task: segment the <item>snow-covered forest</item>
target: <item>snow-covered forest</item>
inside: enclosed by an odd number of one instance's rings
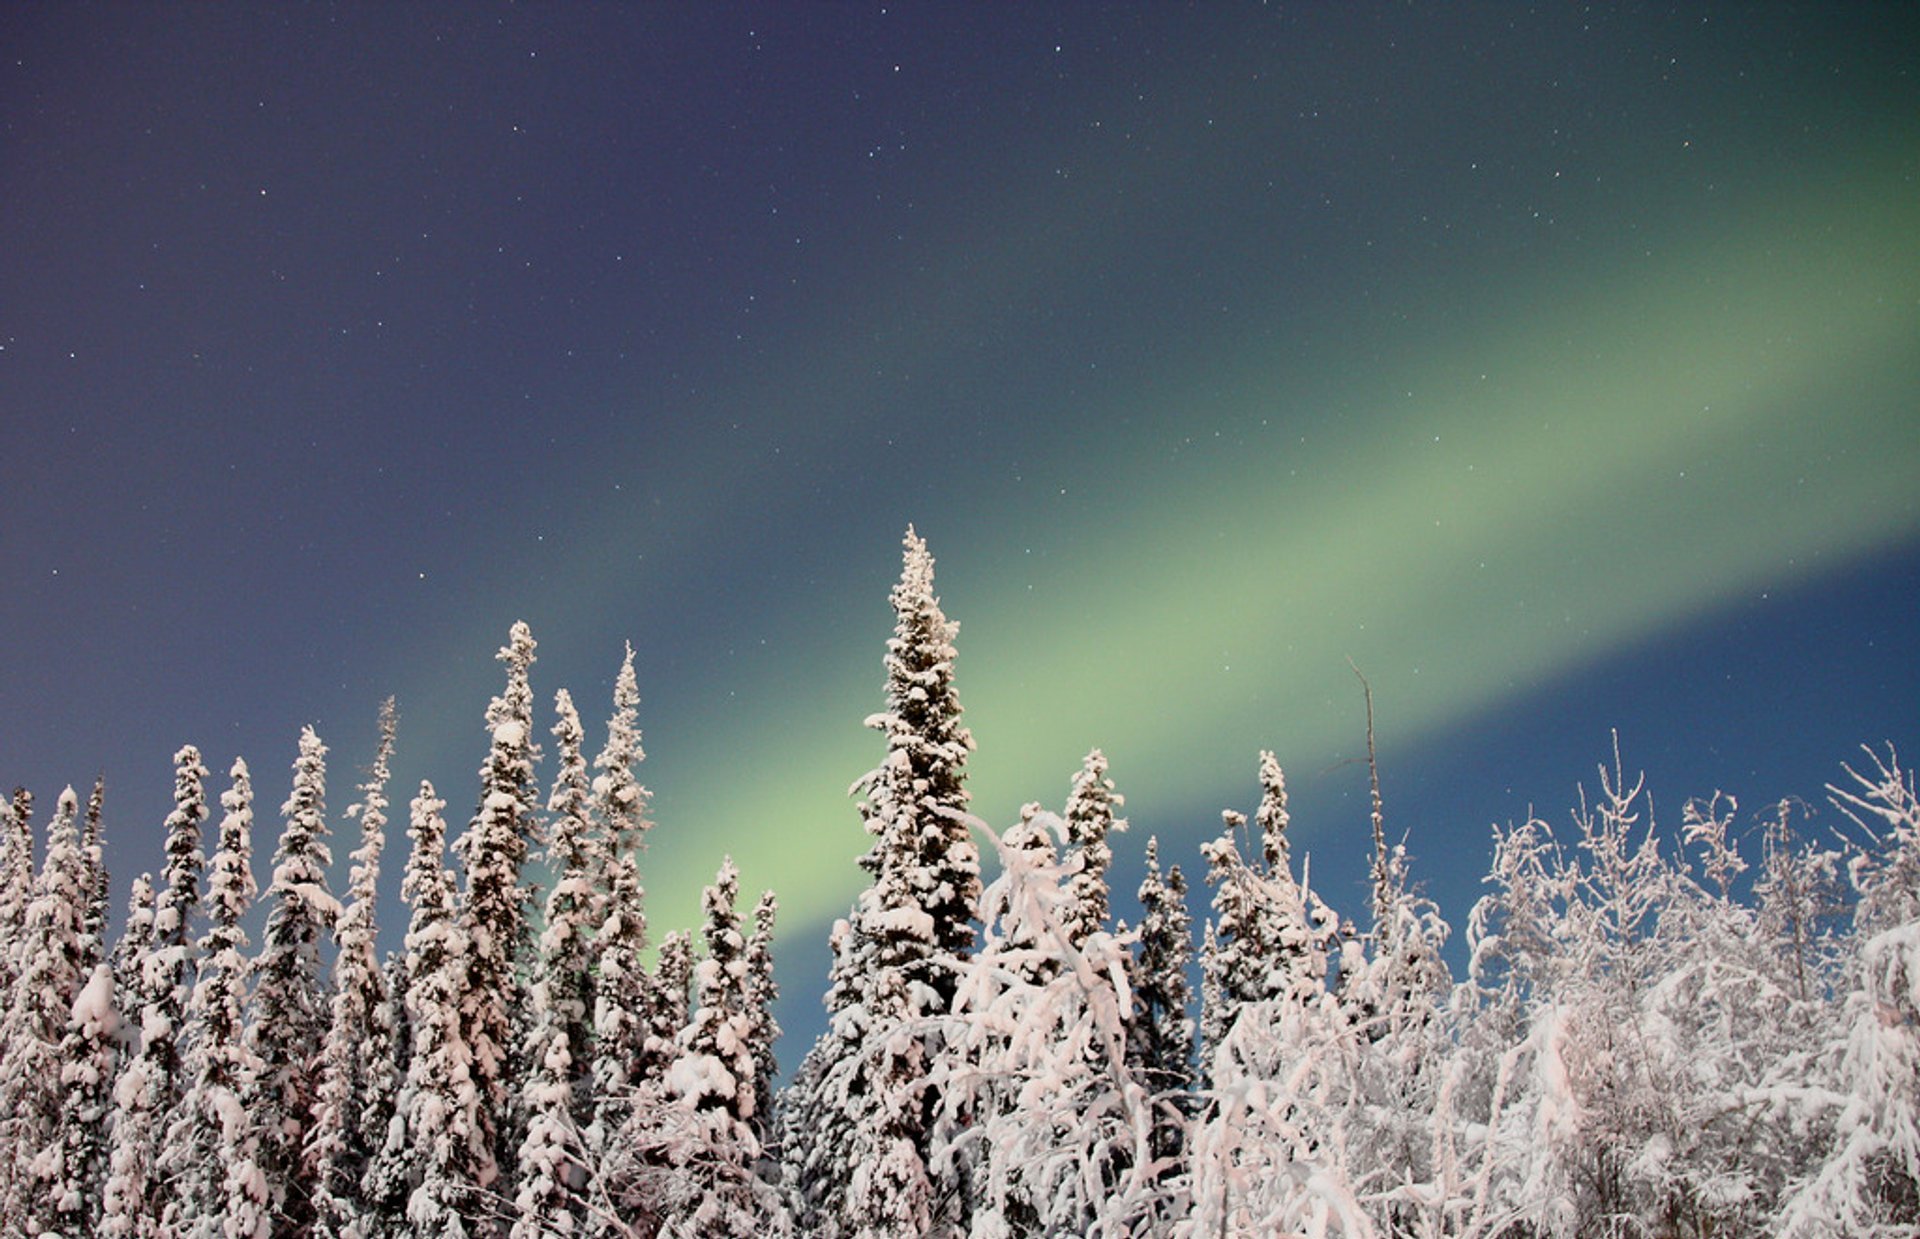
[[[22,789],[0,815],[0,981],[10,996],[0,1034],[0,1233],[121,1239],[923,1236],[1911,1236],[1920,1232],[1920,797],[1890,747],[1839,766],[1819,828],[1794,801],[1749,813],[1724,794],[1687,803],[1676,830],[1655,826],[1641,783],[1613,757],[1567,819],[1494,829],[1486,885],[1454,952],[1374,789],[1370,906],[1345,916],[1316,894],[1292,840],[1281,763],[1258,754],[1259,801],[1191,857],[1173,858],[1147,838],[1136,922],[1116,921],[1108,877],[1124,804],[1100,751],[1089,752],[1058,810],[1035,803],[1000,825],[970,815],[953,640],[925,545],[909,530],[885,659],[884,756],[854,787],[870,839],[864,891],[833,929],[828,1028],[776,1092],[772,895],[744,909],[733,862],[719,857],[698,933],[650,934],[643,890],[648,813],[631,649],[596,752],[567,691],[536,719],[531,633],[512,628],[470,819],[451,837],[445,796],[424,783],[397,809],[387,775],[397,727],[389,702],[378,757],[342,814],[330,812],[325,744],[303,733],[264,891],[256,888],[254,793],[244,760],[216,779],[196,747],[180,748],[163,855],[114,899],[103,865],[103,786],[41,806]],[[399,850],[405,951],[382,958],[375,912]],[[352,843],[346,890],[329,890],[332,838]]]

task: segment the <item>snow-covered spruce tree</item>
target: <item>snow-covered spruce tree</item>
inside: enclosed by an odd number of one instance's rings
[[[273,876],[264,898],[267,912],[246,1039],[259,1064],[242,1098],[261,1130],[256,1165],[263,1179],[274,1235],[292,1239],[307,1234],[312,1224],[312,1185],[302,1176],[301,1154],[317,1101],[315,1068],[325,1037],[329,1013],[319,944],[338,919],[339,906],[327,889],[326,871],[331,861],[325,812],[325,746],[310,726],[301,735],[290,797],[282,806],[284,825],[275,855]]]
[[[348,901],[336,928],[337,951],[327,1033],[316,1071],[316,1106],[305,1150],[306,1180],[313,1188],[314,1239],[366,1239],[362,1178],[386,1131],[375,1098],[393,1096],[393,1036],[384,975],[377,952],[377,889],[387,821],[387,785],[396,729],[395,701],[389,697],[380,709],[378,747],[359,801],[347,811],[360,822],[360,846],[353,852]]]
[[[608,1143],[628,1117],[646,1044],[649,978],[643,960],[647,932],[637,857],[649,825],[645,815],[648,792],[637,780],[636,767],[645,758],[636,722],[639,697],[630,644],[616,679],[606,744],[597,758],[592,790],[595,813],[604,834],[602,845],[608,854],[601,923],[597,926],[594,947],[596,978],[593,1013],[592,1111],[586,1140],[595,1165],[605,1160]],[[597,1233],[603,1222],[591,1219]]]
[[[82,918],[87,892],[87,877],[77,837],[78,800],[70,786],[59,797],[49,826],[44,865],[24,922],[20,970],[0,1026],[0,1145],[0,1216],[23,1226],[29,1236],[53,1225],[58,1199],[60,1132],[65,1104],[61,1050],[75,995],[85,978]]]
[[[754,1063],[755,1098],[750,1118],[750,1124],[765,1159],[773,1136],[773,1086],[778,1071],[774,1048],[782,1032],[773,1015],[779,992],[775,978],[773,946],[778,903],[775,891],[764,891],[754,910],[754,929],[746,945],[747,1001],[755,1021]]]
[[[1028,814],[999,841],[1001,872],[981,896],[982,944],[965,969],[953,1009],[954,1040],[933,1071],[944,1109],[936,1157],[973,1168],[973,1236],[1058,1235],[1122,1236],[1144,1231],[1158,1214],[1158,1189],[1149,1152],[1152,1122],[1148,1093],[1128,1062],[1126,1045],[1132,1001],[1126,985],[1127,944],[1102,927],[1078,939],[1072,926],[1081,906],[1070,886],[1072,867],[1057,860],[1056,844],[1072,828],[1050,813]]]
[[[33,796],[25,787],[16,787],[7,806],[0,813],[0,992],[10,993],[19,974],[22,954],[25,949],[25,926],[28,909],[32,901],[34,875],[32,818]]]
[[[250,1239],[268,1234],[264,1185],[256,1173],[258,1126],[241,1101],[259,1064],[244,1041],[246,996],[250,967],[242,923],[257,891],[251,868],[252,787],[246,762],[236,759],[229,771],[230,786],[221,796],[223,815],[208,876],[206,902],[210,924],[202,938],[186,1028],[188,1088],[158,1159],[160,1174],[179,1185],[164,1224],[168,1232],[183,1239]]]
[[[776,1190],[757,1175],[760,1146],[754,1132],[754,1112],[760,1092],[756,1077],[769,1027],[752,991],[751,970],[737,906],[739,872],[728,857],[703,895],[705,956],[693,968],[692,1013],[676,1039],[676,1056],[666,1075],[662,1104],[648,1114],[636,1114],[629,1129],[645,1200],[634,1202],[657,1217],[661,1239],[755,1239],[791,1233],[785,1210]]]
[[[554,730],[560,763],[548,807],[551,817],[546,858],[551,880],[532,983],[530,1040],[521,1056],[527,1070],[522,1095],[528,1130],[518,1152],[519,1181],[513,1239],[541,1239],[573,1235],[582,1228],[590,1167],[583,1133],[590,1118],[593,931],[603,919],[595,880],[608,864],[605,840],[590,819],[590,794],[581,723],[569,692],[557,692]]]
[[[152,873],[142,871],[131,883],[123,927],[109,955],[115,982],[115,1009],[124,1013],[123,1028],[129,1058],[138,1049],[138,1019],[145,1000],[145,958],[151,950],[156,897]]]
[[[388,1152],[397,1135],[404,1138],[404,1116],[399,1109],[400,1093],[406,1082],[411,1055],[412,1027],[406,1011],[409,980],[404,953],[388,953],[383,965],[384,1010],[374,1023],[376,1037],[385,1036],[384,1062],[374,1062],[375,1048],[369,1047],[367,1085],[360,1123],[370,1143],[368,1160],[359,1185],[361,1208],[358,1224],[359,1239],[413,1239],[406,1217],[408,1187],[403,1178],[404,1164]]]
[[[1842,1102],[1830,1151],[1812,1167],[1785,1204],[1779,1233],[1795,1237],[1887,1239],[1920,1233],[1920,802],[1913,776],[1902,769],[1891,747],[1886,756],[1868,750],[1871,766],[1862,772],[1846,767],[1851,783],[1828,787],[1833,801],[1870,840],[1850,860],[1851,875],[1856,892],[1855,956],[1840,1036],[1844,1037],[1840,1078]]]
[[[65,1096],[55,1150],[48,1163],[55,1176],[52,1188],[54,1215],[50,1230],[61,1236],[100,1234],[102,1193],[108,1168],[108,1137],[119,1048],[120,1021],[114,1005],[113,969],[104,962],[96,966],[75,998],[61,1050],[61,1082]]]
[[[79,845],[86,874],[87,894],[82,919],[84,974],[90,975],[96,966],[107,958],[106,930],[111,892],[104,857],[103,821],[104,799],[104,776],[97,778],[90,794],[81,832]]]
[[[1154,1107],[1150,1148],[1156,1175],[1165,1180],[1177,1172],[1183,1154],[1185,1126],[1193,1107],[1195,1025],[1191,1015],[1192,991],[1187,971],[1193,956],[1190,912],[1186,905],[1186,880],[1177,864],[1163,873],[1158,862],[1157,838],[1147,839],[1146,872],[1138,891],[1141,913],[1137,952],[1130,957],[1128,979],[1134,1005],[1128,1025],[1128,1061],[1132,1072],[1147,1091]]]
[[[800,1229],[820,1235],[929,1236],[946,1233],[961,1222],[962,1191],[929,1171],[930,1119],[940,1105],[923,1080],[941,1048],[938,1018],[947,1013],[973,939],[971,916],[979,888],[979,858],[966,819],[965,759],[972,746],[954,687],[954,634],[933,591],[933,559],[911,527],[904,540],[903,572],[891,596],[896,622],[886,655],[886,709],[867,721],[888,738],[882,765],[855,783],[873,845],[860,862],[872,879],[847,920],[836,926],[829,1006],[833,1022],[796,1076],[782,1141],[796,1188]]]
[[[1329,947],[1337,933],[1337,919],[1292,873],[1286,830],[1289,824],[1283,773],[1272,752],[1261,752],[1259,767],[1262,798],[1255,818],[1260,830],[1261,859],[1257,864],[1243,859],[1235,836],[1244,831],[1246,817],[1234,811],[1224,812],[1222,836],[1201,846],[1208,865],[1207,883],[1214,887],[1213,911],[1203,951],[1202,1074],[1209,1072],[1214,1053],[1244,1006],[1276,999],[1297,1003],[1311,1002],[1325,991]]]
[[[456,910],[453,874],[444,867],[445,842],[444,803],[424,781],[411,806],[411,851],[401,893],[412,909],[407,940],[407,1003],[414,1044],[395,1120],[389,1127],[387,1143],[369,1176],[375,1197],[406,1196],[406,1236],[459,1239],[493,1233],[480,1183],[479,1094],[460,1006],[468,983],[466,930]]]
[[[1076,947],[1084,944],[1094,932],[1107,928],[1111,912],[1107,874],[1113,858],[1108,835],[1126,831],[1126,821],[1115,818],[1115,811],[1125,804],[1108,774],[1108,763],[1101,749],[1090,750],[1073,780],[1064,815],[1067,839],[1076,862],[1067,880],[1072,900],[1066,912],[1066,927]]]
[[[477,811],[455,847],[466,870],[461,924],[467,941],[467,969],[460,1006],[464,1023],[462,1039],[471,1054],[478,1118],[476,1154],[479,1186],[510,1196],[513,1184],[512,1163],[519,1146],[518,1100],[514,1092],[517,1029],[525,1018],[525,980],[521,970],[530,957],[529,889],[521,880],[530,845],[537,840],[537,807],[534,766],[539,754],[533,739],[531,690],[528,675],[537,647],[525,622],[516,622],[496,658],[507,667],[507,681],[502,694],[492,699],[486,714],[491,749],[480,772],[481,794]]]
[[[208,814],[204,790],[205,769],[197,747],[185,746],[175,754],[174,809],[166,820],[165,865],[143,951],[137,944],[128,962],[137,964],[138,1044],[116,1086],[116,1115],[112,1130],[109,1174],[103,1193],[101,1234],[109,1239],[145,1239],[158,1233],[176,1184],[155,1173],[160,1141],[173,1126],[185,1086],[182,1037],[193,974],[188,921],[198,907],[203,860],[201,830]],[[127,933],[135,933],[142,923],[130,917]]]

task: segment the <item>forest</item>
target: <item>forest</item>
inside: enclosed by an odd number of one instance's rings
[[[251,771],[237,759],[217,783],[197,747],[180,748],[162,858],[116,902],[103,861],[104,784],[60,793],[46,813],[23,788],[0,813],[0,1232],[43,1239],[513,1239],[795,1236],[885,1239],[1039,1236],[1648,1237],[1887,1237],[1920,1234],[1920,796],[1891,746],[1855,754],[1826,790],[1836,816],[1819,830],[1793,800],[1748,815],[1725,794],[1686,803],[1676,832],[1656,829],[1642,782],[1613,755],[1562,826],[1535,819],[1493,829],[1484,893],[1465,920],[1463,953],[1391,835],[1374,778],[1368,906],[1350,918],[1315,893],[1293,845],[1281,762],[1259,753],[1257,810],[1227,813],[1188,876],[1148,838],[1134,924],[1116,918],[1108,875],[1125,805],[1100,750],[1089,753],[1058,810],[1034,803],[997,827],[970,814],[954,640],[924,542],[908,529],[886,652],[881,761],[854,786],[867,834],[864,889],[832,929],[827,1030],[777,1084],[772,893],[743,909],[733,862],[720,858],[698,932],[649,935],[643,879],[648,816],[634,658],[629,646],[597,753],[566,690],[536,722],[531,632],[512,627],[470,818],[451,837],[445,797],[425,782],[407,798],[399,904],[407,914],[403,952],[381,953],[376,911],[397,818],[388,772],[398,727],[392,701],[381,711],[379,754],[342,816],[329,818],[325,743],[303,732],[264,891],[257,888]],[[354,841],[344,893],[329,889],[334,830]]]

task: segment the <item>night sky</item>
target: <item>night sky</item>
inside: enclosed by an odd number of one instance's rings
[[[624,642],[635,644],[655,822],[646,869],[654,931],[695,923],[699,885],[731,851],[749,888],[780,891],[788,1026],[816,1020],[828,923],[858,890],[864,837],[846,787],[876,761],[888,595],[909,521],[929,540],[959,640],[958,685],[976,739],[975,808],[1000,827],[1029,799],[1059,804],[1085,750],[1103,745],[1134,822],[1118,871],[1130,886],[1147,832],[1193,876],[1222,807],[1251,808],[1257,750],[1279,752],[1316,886],[1357,914],[1367,838],[1361,669],[1373,684],[1389,823],[1456,927],[1477,892],[1492,823],[1566,813],[1618,732],[1668,826],[1687,797],[1728,789],[1749,809],[1821,791],[1860,742],[1920,743],[1920,19],[1911,5],[1280,6],[1229,4],[7,5],[0,21],[0,781],[52,797],[106,772],[114,887],[157,865],[175,748],[195,742],[218,773],[239,753],[253,765],[267,852],[303,723],[329,741],[336,821],[372,754],[379,701],[396,694],[401,718],[386,889],[397,890],[406,797],[430,776],[461,820],[475,801],[497,650],[515,618],[533,625],[543,735],[556,687],[575,693],[597,750]]]

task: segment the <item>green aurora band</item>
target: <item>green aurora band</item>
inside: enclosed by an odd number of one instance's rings
[[[980,513],[959,547],[923,517],[949,615],[960,621],[958,684],[978,746],[970,777],[976,811],[997,829],[1027,800],[1060,801],[1085,749],[1104,747],[1134,816],[1169,834],[1165,815],[1252,779],[1256,749],[1273,748],[1290,768],[1314,769],[1355,748],[1362,727],[1351,657],[1390,707],[1394,744],[1411,745],[1571,672],[1766,591],[1783,591],[1920,534],[1912,467],[1920,458],[1919,207],[1904,158],[1850,165],[1843,193],[1786,194],[1606,267],[1522,280],[1490,274],[1480,295],[1307,360],[1266,345],[1258,326],[1109,412],[1114,421],[1233,429],[1200,475],[1134,450],[1098,460],[1106,500],[1065,519],[1074,558],[1019,561],[1047,514]],[[744,885],[778,889],[785,935],[817,935],[857,891],[864,837],[846,787],[880,758],[880,738],[858,726],[879,704],[888,579],[824,582],[871,598],[872,625],[850,634],[819,599],[796,598],[773,648],[741,652],[725,681],[758,687],[754,703],[730,703],[658,747],[642,776],[659,798],[646,869],[652,921],[663,928],[696,923],[698,892],[726,852],[741,864]],[[780,396],[820,412],[807,452],[824,453],[845,430],[826,411],[877,409],[867,352],[796,349],[734,406]],[[676,465],[669,503],[677,546],[711,545],[731,521],[722,497],[754,494],[756,465],[717,454]],[[577,603],[579,632],[615,641],[634,581],[599,570],[632,532],[611,530],[579,547],[554,576],[596,583]],[[1082,250],[1026,270],[1003,251],[990,282],[1055,278]],[[496,646],[505,619],[435,645]],[[978,315],[1007,289],[978,286],[953,312]],[[907,366],[939,353],[933,333],[902,342]],[[1192,837],[1166,840],[1165,856],[1187,862]],[[401,700],[445,701],[428,685]]]
[[[1898,181],[1840,204],[1787,210],[1691,248],[1658,279],[1602,281],[1558,312],[1522,315],[1480,341],[1458,340],[1391,367],[1419,397],[1417,415],[1356,407],[1324,434],[1281,435],[1202,495],[1154,492],[1150,466],[1115,486],[1141,501],[1039,589],[995,593],[991,568],[939,576],[949,614],[960,620],[958,679],[978,746],[971,777],[976,809],[998,829],[1025,799],[1060,800],[1085,748],[1103,746],[1136,814],[1190,802],[1237,778],[1252,792],[1256,749],[1310,769],[1354,748],[1361,724],[1348,656],[1369,672],[1402,744],[1463,721],[1514,693],[1768,589],[1779,591],[1920,532],[1911,467],[1920,459],[1914,246],[1920,219],[1910,187]],[[865,845],[844,786],[879,757],[879,738],[853,726],[877,705],[886,580],[873,581],[874,632],[854,651],[829,646],[787,711],[746,730],[701,737],[706,762],[655,775],[716,828],[656,832],[650,866],[664,924],[688,923],[703,874],[730,848],[756,881],[778,888],[788,929],[809,931],[843,911],[860,878],[850,861]],[[1287,407],[1288,381],[1253,365],[1227,400],[1248,409]],[[765,763],[743,787],[728,756],[746,751]]]

